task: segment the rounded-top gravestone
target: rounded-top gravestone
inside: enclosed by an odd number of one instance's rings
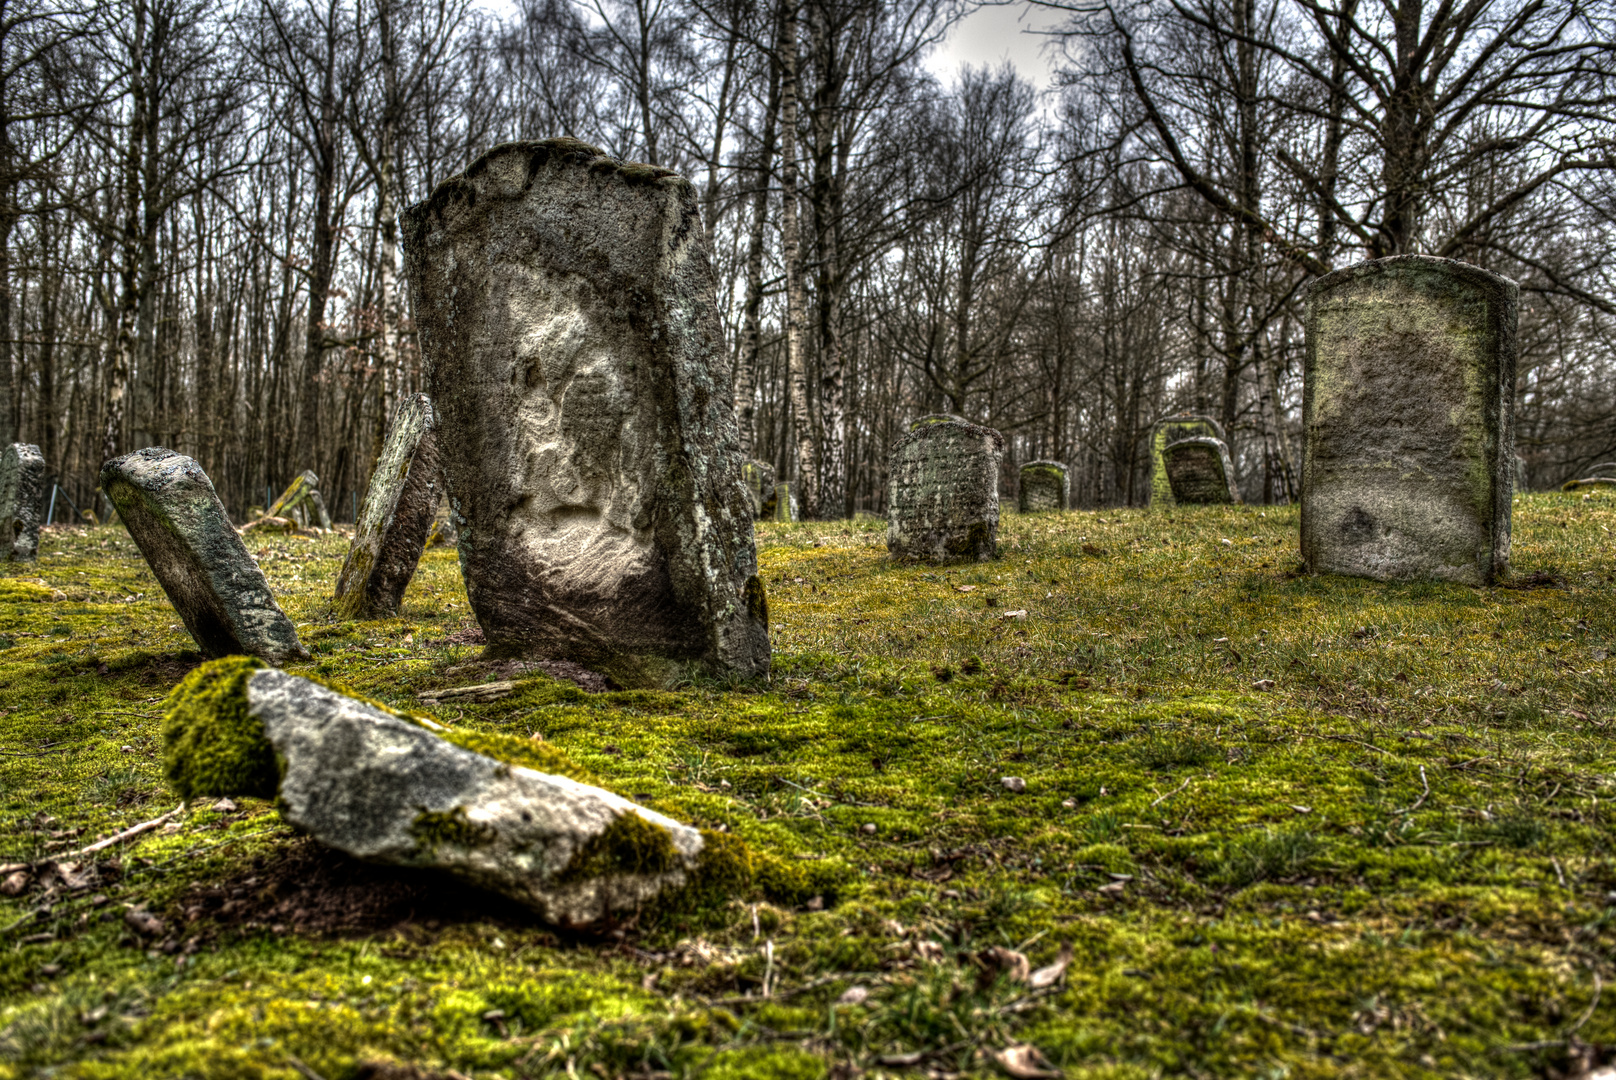
[[[1184,413],[1159,419],[1152,427],[1150,441],[1151,483],[1150,490],[1150,505],[1155,508],[1170,508],[1176,504],[1165,461],[1165,452],[1168,445],[1187,438],[1208,437],[1227,442],[1221,423],[1209,416]]]
[[[31,444],[13,443],[0,456],[0,562],[34,560],[38,553],[41,522],[44,512],[46,464],[37,446]]]
[[[892,557],[940,562],[957,560],[982,561],[995,557],[999,510],[998,477],[1004,446],[1003,436],[996,430],[954,419],[916,426],[897,443],[890,468],[888,511],[888,548]]]
[[[1304,377],[1304,463],[1302,475],[1301,548],[1309,570],[1383,579],[1432,579],[1484,585],[1508,573],[1514,452],[1512,431],[1518,287],[1513,281],[1473,266],[1441,258],[1407,255],[1367,262],[1323,276],[1310,286]]]
[[[1216,505],[1237,503],[1239,499],[1233,480],[1233,467],[1226,444],[1220,439],[1207,436],[1197,436],[1178,440],[1165,447],[1163,458],[1175,505]]]
[[[1035,461],[1023,464],[1019,471],[1018,510],[1023,513],[1070,509],[1069,469],[1065,464],[1053,461]]]
[[[766,597],[756,566],[752,507],[744,481],[717,306],[717,285],[693,187],[667,169],[619,161],[575,139],[496,146],[402,215],[407,270],[469,597],[491,654],[576,661],[625,685],[664,685],[700,668],[717,675],[760,676],[770,669]]]

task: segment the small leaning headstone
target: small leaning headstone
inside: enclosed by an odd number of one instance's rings
[[[763,676],[770,668],[766,597],[756,566],[752,508],[744,482],[717,305],[717,285],[693,187],[667,169],[618,161],[575,139],[496,146],[402,215],[407,267],[422,352],[444,457],[468,596],[493,656],[572,660],[626,685],[664,685],[698,668],[719,676]]]
[[[1519,286],[1506,278],[1467,264],[1426,256],[1407,255],[1365,262],[1324,276],[1310,285],[1304,376],[1304,464],[1302,476],[1301,549],[1309,570],[1382,579],[1434,579],[1481,585],[1508,574],[1514,450],[1512,428]]]
[[[999,431],[961,421],[950,420],[916,426],[903,436],[895,449],[890,467],[887,546],[893,558],[933,561],[982,561],[995,557],[999,510],[998,475],[1005,442]]]
[[[331,521],[318,487],[318,476],[311,470],[306,470],[294,479],[266,512],[265,517],[290,517],[301,527],[307,527],[312,524],[326,530],[331,529]]]
[[[764,508],[771,504],[774,494],[775,480],[773,467],[768,463],[754,459],[746,459],[742,465],[742,474],[753,508],[754,516],[761,519],[764,515]]]
[[[1022,465],[1019,472],[1018,510],[1022,513],[1030,513],[1057,510],[1066,510],[1070,508],[1070,487],[1068,467],[1063,463],[1052,461],[1033,461]]]
[[[414,394],[401,405],[390,426],[355,526],[355,531],[336,584],[333,610],[347,620],[396,616],[404,592],[417,567],[442,498],[441,471],[433,430],[434,418],[431,400],[424,394]]]
[[[194,460],[161,447],[151,447],[105,462],[98,480],[200,650],[208,656],[253,655],[274,663],[308,656],[291,623],[278,606],[263,573],[232,526],[208,476]]]
[[[1184,438],[1169,444],[1164,450],[1163,459],[1175,505],[1216,505],[1237,503],[1239,499],[1233,480],[1233,467],[1226,444],[1221,439],[1205,436]]]
[[[0,456],[0,562],[34,560],[38,554],[41,520],[44,515],[46,464],[37,446],[31,444],[13,443]]]
[[[761,514],[761,518],[777,523],[791,523],[799,520],[799,508],[792,484],[787,481],[775,481],[769,498],[764,503]]]
[[[1222,426],[1210,416],[1184,413],[1160,419],[1152,427],[1150,441],[1151,482],[1150,491],[1150,506],[1159,509],[1168,509],[1175,505],[1171,484],[1167,472],[1164,454],[1169,444],[1183,439],[1197,437],[1211,437],[1227,443]]]

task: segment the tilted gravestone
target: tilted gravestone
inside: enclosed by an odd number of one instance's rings
[[[1518,286],[1514,282],[1468,264],[1426,256],[1397,256],[1352,266],[1318,279],[1310,285],[1304,377],[1304,457],[1301,517],[1301,552],[1310,570],[1382,579],[1434,579],[1484,585],[1508,573],[1514,448],[1512,431]]]
[[[37,557],[45,490],[46,464],[37,446],[13,442],[0,457],[0,562],[33,560]]]
[[[761,514],[763,519],[778,523],[791,523],[799,520],[799,509],[792,483],[785,481],[776,481],[769,498],[764,503]]]
[[[265,517],[289,517],[302,528],[314,524],[323,529],[330,530],[332,522],[318,487],[318,476],[311,470],[306,470],[294,479],[266,512]]]
[[[105,462],[98,480],[201,652],[214,657],[236,654],[254,655],[273,663],[309,657],[289,620],[277,605],[265,577],[232,526],[208,476],[194,460],[161,447],[151,447]]]
[[[1168,444],[1187,438],[1198,437],[1211,437],[1226,442],[1222,426],[1212,417],[1186,413],[1160,419],[1152,427],[1150,442],[1151,477],[1150,504],[1155,509],[1169,508],[1176,505],[1166,467],[1164,455]]]
[[[1019,474],[1018,510],[1023,513],[1070,509],[1069,468],[1063,463],[1051,461],[1035,461],[1022,464]]]
[[[395,616],[404,592],[414,574],[442,498],[441,469],[433,430],[434,418],[431,400],[424,394],[414,394],[401,405],[389,429],[380,458],[375,467],[336,586],[334,608],[339,617],[353,619]]]
[[[468,594],[492,655],[573,660],[627,685],[662,685],[696,666],[719,675],[762,676],[770,669],[766,597],[757,573],[751,507],[744,482],[716,303],[716,282],[692,186],[666,169],[620,162],[574,139],[497,146],[403,214],[406,260],[423,355],[444,457]]]
[[[1233,468],[1227,445],[1220,439],[1204,436],[1181,439],[1170,444],[1164,449],[1163,458],[1174,501],[1178,505],[1212,505],[1237,503],[1239,499],[1233,480]]]
[[[998,431],[966,422],[950,420],[916,426],[899,440],[890,465],[887,542],[890,555],[901,559],[982,561],[995,557],[999,510],[998,475],[1005,442]]]
[[[775,476],[773,467],[765,462],[754,459],[746,459],[742,465],[742,473],[753,508],[754,517],[760,518],[764,516],[764,507],[771,504],[774,494]]]

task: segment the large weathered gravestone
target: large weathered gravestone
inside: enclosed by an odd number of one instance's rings
[[[188,801],[233,794],[274,799],[281,818],[317,841],[366,861],[439,870],[514,898],[553,924],[574,927],[598,924],[707,872],[722,876],[725,847],[710,843],[698,830],[554,770],[567,766],[559,754],[547,769],[539,753],[508,761],[456,745],[425,726],[280,670],[250,668],[245,661],[219,661],[195,670],[172,695],[162,729],[165,778]]]
[[[98,480],[202,653],[213,657],[247,653],[275,663],[308,656],[289,620],[277,605],[265,577],[231,525],[208,477],[194,460],[161,447],[152,447],[105,462]]]
[[[1518,287],[1507,279],[1464,263],[1424,256],[1400,256],[1358,264],[1320,278],[1310,288],[1304,380],[1304,464],[1302,476],[1301,549],[1309,570],[1383,579],[1438,579],[1483,585],[1508,572],[1513,454],[1512,422]]]
[[[1226,442],[1222,426],[1212,417],[1185,413],[1160,419],[1152,427],[1150,442],[1151,477],[1150,504],[1153,508],[1169,508],[1176,505],[1166,467],[1164,455],[1168,444],[1187,438],[1198,437],[1212,437]]]
[[[1018,509],[1022,513],[1070,509],[1069,468],[1063,463],[1051,461],[1035,461],[1023,464],[1020,469],[1019,480]]]
[[[774,496],[775,476],[773,466],[765,462],[754,459],[746,459],[742,465],[742,474],[753,509],[754,517],[760,518],[764,517],[764,507],[770,505]]]
[[[668,170],[622,163],[574,139],[497,146],[404,213],[404,245],[420,340],[444,454],[463,575],[491,654],[574,660],[627,685],[661,685],[695,666],[723,675],[760,676],[770,668],[766,598],[757,574],[751,506],[744,483],[716,304],[716,285],[693,188]]]
[[[1181,439],[1169,444],[1164,450],[1163,459],[1174,501],[1178,505],[1234,504],[1240,500],[1233,482],[1233,467],[1226,444],[1221,439],[1205,436]]]
[[[12,443],[0,457],[0,562],[33,560],[37,557],[45,491],[46,465],[38,447],[30,444]]]
[[[434,418],[431,400],[424,394],[414,394],[401,405],[391,424],[356,523],[354,535],[336,584],[334,608],[339,617],[352,619],[385,617],[397,614],[399,602],[415,571],[442,498],[441,471],[433,430]]]
[[[899,440],[890,465],[887,542],[890,555],[903,559],[983,561],[995,557],[999,510],[998,475],[1005,442],[999,431],[961,421],[949,420],[915,426]]]

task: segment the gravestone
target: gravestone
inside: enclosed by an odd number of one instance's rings
[[[742,473],[753,508],[754,517],[763,518],[765,506],[770,505],[774,495],[775,480],[773,467],[767,463],[754,459],[748,459],[742,463]]]
[[[760,676],[770,669],[766,597],[756,570],[752,509],[744,482],[707,242],[692,185],[665,169],[621,162],[575,139],[497,146],[403,214],[404,245],[420,341],[444,454],[463,574],[490,655],[573,660],[626,685],[663,685],[697,667],[717,675]]]
[[[356,522],[354,534],[336,584],[334,610],[345,620],[396,616],[401,598],[415,571],[442,498],[441,470],[433,430],[434,420],[432,403],[425,394],[414,394],[401,405],[392,422]]]
[[[894,558],[933,561],[983,561],[995,557],[999,513],[998,474],[1005,441],[999,431],[961,421],[949,420],[916,426],[906,433],[895,448],[890,468],[888,511],[888,550]]]
[[[46,483],[46,465],[38,447],[31,444],[13,443],[0,456],[0,562],[33,560],[37,557]]]
[[[1309,570],[1382,579],[1433,579],[1485,585],[1508,573],[1514,447],[1512,433],[1518,286],[1505,278],[1463,263],[1426,256],[1398,256],[1359,264],[1322,277],[1310,285],[1304,377],[1304,464],[1302,476],[1301,548]]]
[[[1239,497],[1233,482],[1233,469],[1227,446],[1221,439],[1205,436],[1180,439],[1170,444],[1164,449],[1163,458],[1175,505],[1212,505],[1238,503]]]
[[[105,462],[98,480],[200,650],[208,656],[253,655],[274,663],[308,656],[289,620],[277,605],[265,577],[229,521],[208,477],[194,460],[161,447],[151,447]]]
[[[318,477],[312,470],[306,470],[293,480],[266,512],[265,517],[289,517],[302,528],[313,524],[329,532],[332,521],[318,489]]]
[[[952,414],[928,414],[917,418],[909,424],[909,430],[913,431],[922,426],[937,423],[952,422],[969,423],[964,417]]]
[[[785,481],[776,481],[773,486],[772,493],[765,502],[760,516],[764,519],[778,523],[791,523],[799,520],[799,507],[792,483]]]
[[[1151,479],[1150,504],[1153,508],[1170,509],[1175,503],[1165,465],[1164,454],[1168,445],[1181,439],[1195,437],[1211,437],[1227,442],[1221,424],[1209,416],[1185,413],[1159,419],[1152,427],[1150,442]]]
[[[1022,464],[1019,474],[1018,510],[1022,513],[1069,509],[1070,503],[1069,469],[1064,463],[1051,461],[1035,461]]]

